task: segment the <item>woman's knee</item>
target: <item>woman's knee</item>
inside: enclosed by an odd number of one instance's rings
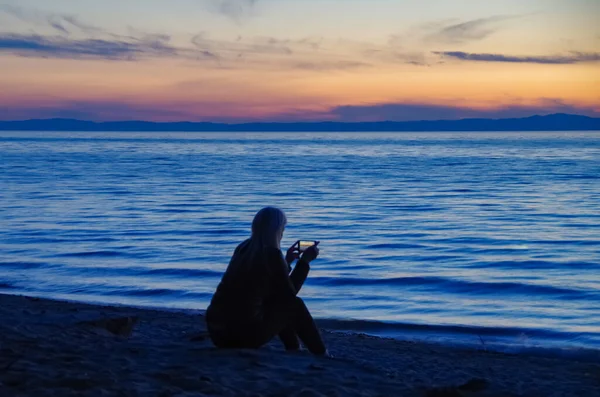
[[[306,308],[306,306],[304,302],[301,298],[296,296],[294,300],[294,305],[299,308]]]
[[[307,307],[305,303],[302,299],[297,297],[294,303],[294,307],[296,315],[298,315],[302,317],[309,317],[310,315],[309,309]]]

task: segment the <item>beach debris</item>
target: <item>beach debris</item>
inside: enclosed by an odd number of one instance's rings
[[[119,336],[127,337],[131,336],[134,326],[139,322],[139,317],[135,316],[130,316],[128,317],[102,319],[90,321],[85,321],[78,323],[82,325],[86,325],[94,327],[103,329],[114,335]]]
[[[453,387],[440,387],[442,388],[437,388],[431,389],[426,392],[425,397],[463,397],[463,395],[457,388]]]
[[[324,395],[314,390],[309,388],[306,388],[302,390],[297,394],[293,396],[296,397],[321,397]]]
[[[98,381],[88,378],[79,378],[69,377],[67,378],[59,379],[55,381],[53,386],[60,387],[68,388],[73,390],[82,391],[92,389],[98,385]]]
[[[212,383],[213,381],[214,380],[210,377],[205,375],[201,375],[203,376],[200,376],[200,380],[206,382]]]
[[[487,352],[488,350],[485,342],[481,335],[478,334],[479,339],[483,348],[483,350]]]
[[[0,384],[1,384],[7,387],[14,388],[19,387],[23,385],[28,382],[27,381],[28,379],[26,374],[24,373],[20,373],[16,374],[12,374],[5,376],[2,377]]]
[[[165,383],[182,389],[188,391],[199,391],[208,392],[207,388],[213,382],[212,378],[205,376],[200,376],[200,378],[193,376],[185,376],[178,372],[168,371],[153,373],[152,377]]]
[[[324,366],[317,364],[313,363],[309,365],[308,368],[312,370],[324,370],[325,368]]]
[[[9,347],[0,347],[0,362],[2,362],[0,367],[0,371],[9,371],[12,366],[24,356],[13,348]],[[4,360],[8,360],[4,362]]]
[[[266,364],[258,360],[252,360],[251,359],[250,364],[255,367],[266,368],[267,366]]]
[[[476,392],[484,390],[489,387],[489,383],[486,379],[480,378],[473,378],[464,384],[457,387],[460,390],[468,391],[472,392]]]
[[[458,386],[454,386],[433,388],[426,391],[425,397],[462,397],[466,395],[461,392],[467,392],[467,393],[483,391],[489,387],[489,383],[486,379],[480,378],[473,378],[463,384]]]
[[[19,356],[9,361],[1,370],[4,371],[9,371],[14,364],[19,361],[22,357],[23,356]]]
[[[241,349],[237,351],[237,355],[241,357],[250,358],[254,358],[258,356],[258,354],[256,350],[245,349]]]
[[[201,342],[205,341],[208,337],[208,333],[198,333],[200,334],[191,335],[193,336],[189,337],[189,341],[194,342]]]
[[[527,344],[529,341],[529,337],[526,333],[522,332],[518,337],[518,341],[523,344]]]

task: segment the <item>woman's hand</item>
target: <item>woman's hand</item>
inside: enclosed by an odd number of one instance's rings
[[[318,257],[319,253],[318,243],[306,249],[302,255],[300,259],[308,263],[309,263]]]
[[[297,259],[301,256],[297,249],[297,243],[294,243],[287,251],[285,258],[286,262],[290,265]]]

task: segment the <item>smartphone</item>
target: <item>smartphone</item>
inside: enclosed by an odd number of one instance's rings
[[[296,242],[296,248],[299,252],[303,252],[310,247],[314,245],[318,245],[319,243],[319,241],[300,240]]]

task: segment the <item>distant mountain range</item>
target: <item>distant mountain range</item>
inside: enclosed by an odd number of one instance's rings
[[[551,114],[553,115],[505,119],[475,119],[424,121],[408,121],[398,122],[392,121],[370,122],[293,122],[287,123],[269,122],[234,124],[228,124],[204,122],[159,122],[137,121],[97,122],[70,119],[36,119],[20,121],[0,121],[0,130],[9,131],[151,131],[178,132],[356,132],[409,131],[413,132],[430,131],[569,131],[600,130],[600,118],[593,118],[584,116],[564,114]]]

